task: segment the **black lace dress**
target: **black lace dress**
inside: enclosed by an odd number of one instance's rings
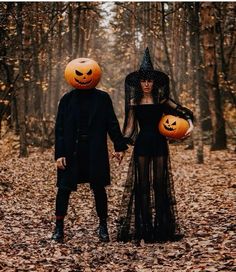
[[[160,104],[150,104],[134,105],[129,107],[128,117],[124,129],[124,134],[128,142],[135,137],[133,154],[130,163],[121,204],[118,225],[118,234],[117,239],[124,242],[144,239],[145,242],[155,242],[179,239],[182,235],[179,227],[178,220],[173,182],[171,172],[167,139],[158,132],[158,125],[163,113],[178,113],[176,109],[177,104],[170,100],[166,103]],[[181,117],[190,118],[184,112]],[[138,131],[134,137],[134,130]]]

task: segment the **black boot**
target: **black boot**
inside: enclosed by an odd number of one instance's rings
[[[55,226],[54,232],[52,236],[52,240],[57,241],[55,242],[63,243],[64,237],[64,223],[63,221],[61,222],[56,222],[56,228]]]
[[[100,219],[100,223],[98,229],[98,235],[101,242],[108,242],[110,241],[108,232],[107,223],[106,219]]]

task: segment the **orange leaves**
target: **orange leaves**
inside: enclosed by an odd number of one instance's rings
[[[131,150],[129,150],[120,166],[111,158],[112,185],[107,188],[109,205],[109,218],[108,225],[112,242],[106,244],[100,243],[96,234],[98,222],[96,215],[93,196],[88,185],[84,184],[79,187],[77,192],[71,195],[69,211],[65,221],[65,244],[57,244],[50,239],[54,225],[54,219],[55,197],[56,193],[55,182],[56,175],[52,149],[41,152],[36,148],[29,148],[29,158],[18,158],[17,151],[11,151],[5,147],[0,159],[0,192],[1,196],[0,217],[0,271],[14,271],[18,270],[43,272],[48,271],[75,271],[98,272],[110,271],[119,272],[151,272],[155,271],[162,272],[168,271],[172,272],[229,271],[234,267],[234,258],[233,254],[235,235],[235,211],[233,207],[235,200],[234,196],[236,171],[234,166],[236,158],[232,151],[224,151],[210,152],[208,147],[205,147],[205,164],[201,165],[195,163],[194,150],[184,150],[184,145],[171,145],[172,172],[174,176],[177,205],[180,220],[185,236],[182,241],[159,244],[147,244],[143,243],[138,247],[131,243],[124,244],[116,242],[116,220],[129,161]],[[110,153],[113,149],[109,144]]]

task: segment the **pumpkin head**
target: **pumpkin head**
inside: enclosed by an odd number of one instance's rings
[[[189,126],[188,122],[184,119],[176,116],[170,115],[167,115],[163,116],[159,123],[159,130],[161,134],[167,137],[175,139],[179,139],[183,137],[187,131],[189,127]]]
[[[100,81],[101,75],[101,69],[97,62],[91,59],[85,58],[77,58],[68,63],[65,70],[65,77],[68,83],[72,86],[77,89],[91,89],[95,87],[98,83]]]

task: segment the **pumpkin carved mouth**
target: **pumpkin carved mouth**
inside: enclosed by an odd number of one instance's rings
[[[74,78],[76,82],[77,82],[82,85],[86,85],[91,83],[92,81],[92,79],[86,82],[82,82],[78,80],[75,78]]]
[[[170,131],[174,131],[176,129],[166,126],[165,124],[163,125],[166,130]]]
[[[173,131],[177,128],[175,128],[171,126],[176,126],[176,121],[174,121],[171,125],[168,118],[166,121],[166,124],[163,124],[164,128],[168,131]]]

